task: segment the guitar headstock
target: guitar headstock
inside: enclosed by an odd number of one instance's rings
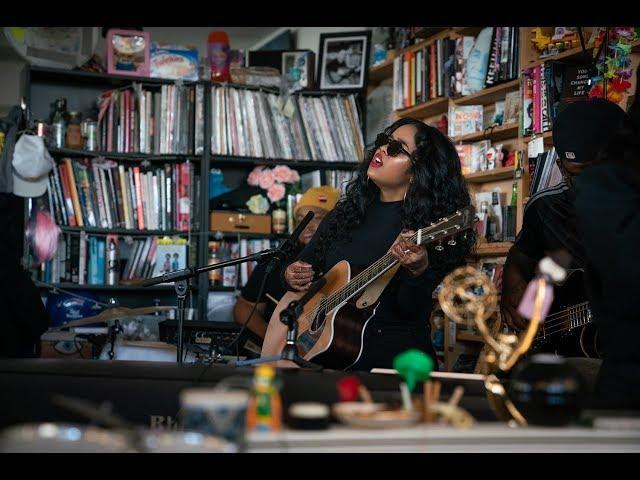
[[[429,226],[421,229],[416,234],[416,242],[418,245],[423,244],[428,245],[432,243],[439,242],[446,238],[451,238],[447,243],[452,246],[457,243],[454,238],[457,234],[473,228],[475,217],[475,209],[471,204],[448,216],[440,219]],[[444,250],[443,245],[436,245],[436,250]]]

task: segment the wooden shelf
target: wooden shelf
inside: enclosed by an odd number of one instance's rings
[[[541,134],[536,134],[535,137],[536,138],[541,136],[543,139],[543,141],[550,140],[552,141],[553,137],[553,133],[552,131],[548,131]],[[525,137],[524,138],[525,143],[529,143],[530,141],[534,139],[534,135],[529,136]]]
[[[443,39],[451,35],[452,31],[444,27],[442,30],[428,37],[423,40],[403,49],[399,51],[398,56],[408,52],[413,52],[418,51],[434,42],[439,39]]]
[[[370,84],[376,84],[393,77],[393,64],[395,57],[395,52],[390,54],[389,52],[387,60],[377,65],[370,68],[368,73],[369,77],[368,80]]]
[[[494,103],[499,100],[504,100],[507,92],[511,91],[518,90],[520,86],[520,79],[516,79],[498,85],[487,88],[475,93],[454,99],[453,102],[457,105],[467,105],[474,104],[489,105]]]
[[[544,58],[540,58],[527,64],[521,66],[521,71],[535,66],[540,65],[548,61],[554,61],[564,59],[566,59],[582,54],[582,48],[583,47],[579,46],[574,48],[569,49],[555,55],[551,55]],[[594,47],[594,44],[587,44],[585,49],[589,53],[589,57],[591,60],[591,54],[590,54]]]
[[[395,111],[396,116],[400,118],[408,117],[413,116],[411,117],[424,118],[434,116],[440,114],[446,114],[448,110],[449,98],[445,97],[441,97],[417,105],[413,107]]]
[[[484,343],[484,340],[482,336],[468,332],[464,331],[459,331],[456,335],[456,340],[461,341],[466,341]]]
[[[475,183],[484,183],[494,181],[513,179],[514,177],[514,167],[500,167],[490,170],[476,172],[469,174],[465,175],[466,182]]]
[[[165,162],[182,162],[189,159],[198,160],[199,163],[203,156],[180,154],[156,154],[134,153],[109,152],[103,151],[90,151],[62,148],[49,148],[49,153],[55,157],[102,157],[111,159],[140,162],[142,161]]]
[[[548,61],[552,61],[571,58],[582,54],[582,50],[581,46],[573,48],[563,52],[533,61],[528,64],[521,67],[522,70],[530,68],[544,63]],[[637,52],[640,48],[640,39],[630,43],[633,52]],[[585,46],[585,50],[588,52],[590,60],[592,57],[592,51],[594,48],[594,43],[590,43]]]
[[[475,26],[477,27],[452,27],[452,32],[458,35],[463,36],[477,36],[484,27],[479,27]]]
[[[508,252],[513,245],[513,242],[485,242],[487,243],[482,243],[477,246],[475,251],[471,256],[480,256],[484,257],[493,256],[506,256]]]
[[[112,229],[105,228],[85,227],[80,227],[60,226],[59,228],[64,232],[84,232],[91,235],[111,235],[113,234],[123,236],[175,236],[179,235],[186,236],[191,232],[172,230],[146,230],[124,229],[120,229],[116,228]]]
[[[517,123],[512,123],[508,125],[495,126],[497,127],[487,129],[484,131],[460,136],[452,137],[451,139],[454,143],[467,142],[473,142],[488,139],[496,141],[513,138],[517,138],[518,136],[519,127]]]

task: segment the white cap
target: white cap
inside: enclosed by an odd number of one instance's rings
[[[16,143],[14,151],[12,163],[13,169],[13,191],[15,195],[23,197],[38,197],[44,194],[47,188],[47,181],[48,175],[54,166],[54,162],[45,146],[43,138],[35,135],[23,134]]]

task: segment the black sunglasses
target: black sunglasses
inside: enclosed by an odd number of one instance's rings
[[[382,146],[387,145],[387,154],[394,157],[402,153],[406,154],[411,159],[411,154],[404,149],[401,143],[385,133],[379,133],[376,138],[375,145],[376,149]]]

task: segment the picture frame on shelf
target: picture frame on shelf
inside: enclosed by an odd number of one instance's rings
[[[110,29],[107,34],[107,72],[110,74],[116,74],[141,77],[149,77],[150,73],[150,34],[147,32],[132,30]]]
[[[369,61],[371,46],[371,31],[355,31],[340,33],[326,33],[320,35],[318,71],[319,77],[317,83],[321,90],[352,91],[366,89],[367,85]]]
[[[313,51],[309,50],[295,50],[293,51],[286,51],[282,52],[282,61],[281,71],[283,75],[288,75],[292,81],[292,89],[295,91],[314,88],[315,74],[315,55]]]

